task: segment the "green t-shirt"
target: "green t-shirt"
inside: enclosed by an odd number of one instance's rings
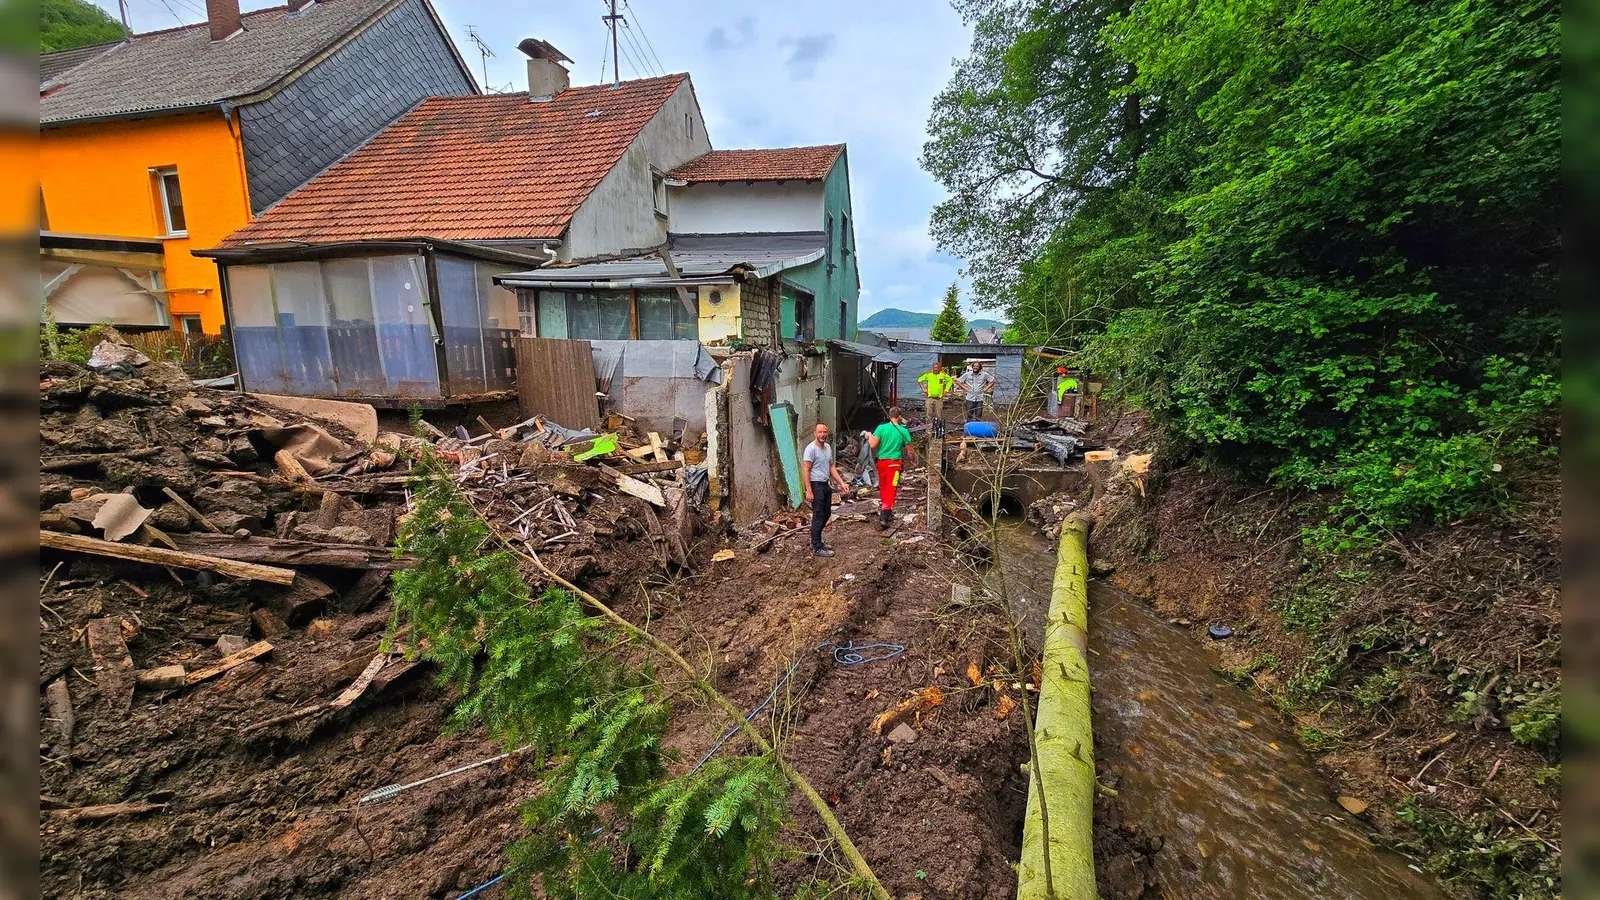
[[[889,422],[885,422],[877,427],[873,434],[879,441],[876,454],[878,459],[886,459],[899,460],[903,457],[904,448],[912,441],[912,435],[904,426]]]
[[[930,371],[919,377],[918,381],[926,386],[926,396],[931,399],[941,398],[948,391],[953,388],[955,379],[947,373],[943,372],[934,373]]]

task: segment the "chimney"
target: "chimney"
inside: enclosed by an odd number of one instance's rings
[[[287,8],[290,13],[296,13],[309,6],[315,0],[287,0]]]
[[[225,40],[242,30],[242,22],[238,0],[206,0],[207,16],[211,38],[213,42]]]
[[[517,47],[529,57],[527,64],[529,102],[548,102],[571,85],[568,70],[560,63],[572,61],[546,41],[529,38],[519,43]]]

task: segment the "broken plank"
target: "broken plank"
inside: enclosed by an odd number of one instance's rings
[[[160,451],[160,447],[146,447],[120,451],[77,454],[42,459],[40,463],[40,471],[47,472],[61,471],[82,466],[97,464],[105,460],[122,458],[131,459],[142,459],[156,456]]]
[[[647,434],[647,436],[652,454],[653,453],[656,462],[665,462],[668,458],[664,446],[659,433],[652,431]]]
[[[647,445],[639,447],[625,450],[626,455],[635,459],[643,460],[654,455],[654,448]]]
[[[136,683],[138,687],[147,690],[158,690],[162,691],[179,690],[187,685],[186,678],[187,674],[184,666],[175,664],[147,670],[141,670],[136,673]]]
[[[389,570],[412,567],[413,561],[407,557],[395,558],[389,549],[363,544],[348,544],[256,536],[240,539],[231,536],[192,533],[173,537],[183,550],[243,562],[297,566],[311,565],[353,569],[378,569]],[[292,579],[278,583],[289,584]]]
[[[236,578],[285,585],[292,584],[295,575],[294,570],[245,562],[230,558],[172,549],[123,544],[90,537],[56,532],[39,531],[39,547],[187,569],[213,571]],[[237,543],[246,543],[228,538],[223,539]]]
[[[112,709],[120,716],[126,716],[132,706],[135,683],[134,664],[122,635],[121,619],[116,617],[104,617],[88,621],[86,631],[90,650],[96,665],[96,683]]]
[[[259,641],[241,650],[224,657],[216,664],[188,673],[184,679],[186,685],[193,685],[224,673],[269,652],[274,648],[268,641]]]
[[[623,474],[614,469],[601,465],[601,470],[610,478],[618,489],[627,494],[645,500],[655,506],[664,508],[667,504],[660,488]]]
[[[390,658],[387,653],[380,653],[371,660],[354,682],[343,690],[334,700],[317,704],[277,716],[252,724],[243,730],[247,733],[276,724],[308,717],[321,712],[341,709],[349,706],[364,693]]]
[[[680,469],[685,465],[682,459],[674,459],[663,462],[654,462],[642,463],[624,466],[617,470],[620,474],[628,476],[670,471]]]
[[[138,802],[130,802],[61,809],[48,810],[51,816],[70,821],[91,821],[129,815],[139,815],[165,809],[167,804]]]
[[[286,449],[280,449],[274,455],[274,460],[284,478],[292,484],[311,484],[314,479],[290,450]]]

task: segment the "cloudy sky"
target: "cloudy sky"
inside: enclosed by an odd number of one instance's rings
[[[927,231],[928,212],[942,196],[941,188],[917,165],[931,99],[949,78],[953,58],[964,54],[971,34],[952,9],[941,1],[829,0],[780,4],[707,0],[628,0],[621,8],[630,25],[623,32],[622,77],[689,71],[715,148],[770,147],[847,142],[863,284],[862,315],[887,307],[936,311],[945,287],[958,277],[959,261],[937,251]],[[525,89],[523,58],[514,45],[525,36],[546,39],[574,59],[573,80],[577,85],[609,80],[609,38],[603,22],[605,0],[534,2],[523,0],[433,0],[478,79],[484,71],[469,28],[497,54],[487,60],[490,89]],[[204,0],[128,0],[134,30],[151,30],[203,19]],[[282,0],[244,0],[245,10],[281,4]],[[116,0],[96,0],[115,14]]]

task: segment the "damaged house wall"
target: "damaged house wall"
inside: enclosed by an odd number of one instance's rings
[[[665,436],[671,434],[675,419],[682,419],[695,430],[704,431],[707,425],[705,396],[723,377],[721,368],[699,342],[681,340],[630,341],[597,340],[590,342],[596,374],[610,381],[609,403],[612,408],[633,418],[635,426],[642,432],[656,431]]]
[[[667,195],[663,175],[672,169],[711,150],[699,105],[690,82],[685,79],[639,133],[620,159],[589,194],[572,217],[558,255],[565,262],[644,251],[665,244],[667,237]]]

